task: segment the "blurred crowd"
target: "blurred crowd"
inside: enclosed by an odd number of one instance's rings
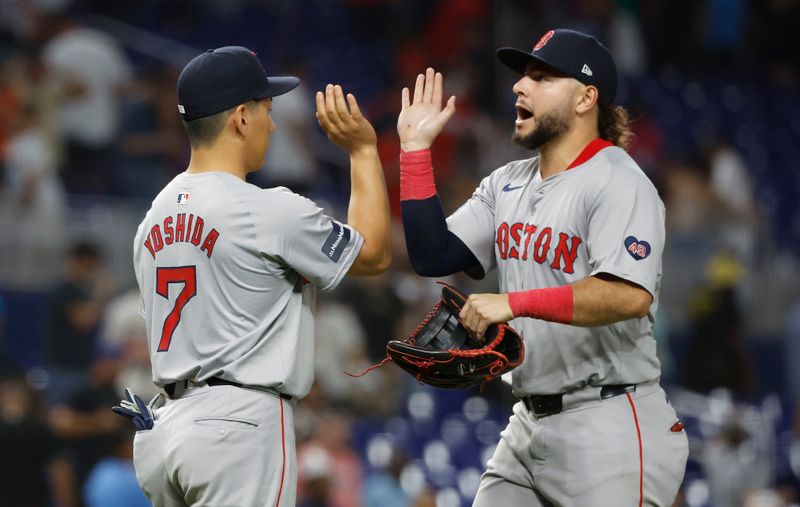
[[[401,93],[427,65],[444,72],[446,93],[457,95],[457,112],[432,149],[438,189],[446,212],[454,211],[490,171],[508,161],[529,156],[511,143],[514,76],[496,65],[493,51],[500,46],[530,47],[548,28],[569,27],[595,34],[614,53],[622,78],[619,100],[635,117],[632,155],[655,184],[666,205],[668,229],[657,330],[664,383],[690,434],[692,456],[678,506],[800,506],[800,235],[800,60],[800,0],[683,0],[638,2],[631,0],[270,0],[141,0],[133,3],[92,0],[10,0],[0,3],[0,452],[0,486],[7,506],[148,505],[137,487],[131,461],[132,427],[109,410],[129,385],[146,399],[157,392],[150,380],[146,338],[130,261],[130,240],[151,198],[187,164],[188,148],[176,113],[175,80],[182,65],[205,48],[239,43],[256,51],[270,73],[300,75],[303,85],[274,104],[277,127],[264,167],[250,182],[260,186],[285,185],[316,200],[336,217],[345,214],[349,185],[346,158],[326,140],[313,117],[313,92],[329,82],[340,83],[358,97],[378,133],[380,152],[396,219],[394,267],[380,279],[351,281],[319,300],[316,386],[296,407],[300,505],[308,507],[460,506],[472,485],[453,496],[414,472],[420,449],[398,444],[368,445],[366,433],[419,413],[420,387],[391,365],[351,378],[385,356],[385,341],[406,335],[436,299],[437,285],[415,275],[408,264],[399,219],[399,147],[395,128]],[[507,418],[514,400],[508,387],[498,383],[481,394]],[[496,290],[492,273],[482,282],[458,276],[450,281],[471,291]]]

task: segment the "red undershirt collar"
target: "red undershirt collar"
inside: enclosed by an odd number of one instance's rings
[[[585,147],[575,160],[568,166],[566,170],[569,170],[586,162],[594,156],[599,151],[607,147],[614,146],[611,142],[601,138],[596,138],[587,144]]]

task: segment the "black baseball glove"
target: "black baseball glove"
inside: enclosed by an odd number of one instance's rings
[[[387,345],[387,358],[416,378],[419,382],[446,389],[463,389],[481,385],[519,366],[524,361],[524,344],[519,334],[505,322],[489,326],[485,333],[485,341],[477,342],[460,323],[458,316],[467,298],[461,291],[443,282],[441,299],[406,340],[392,340]]]

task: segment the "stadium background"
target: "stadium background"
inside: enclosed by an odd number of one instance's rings
[[[445,73],[446,93],[458,95],[458,111],[433,148],[437,182],[446,211],[451,212],[494,167],[526,155],[511,144],[514,75],[496,63],[493,51],[504,44],[528,49],[547,28],[571,27],[595,34],[611,48],[623,78],[618,98],[636,117],[633,156],[657,186],[667,207],[668,232],[657,331],[666,389],[686,425],[692,451],[678,506],[704,507],[797,505],[800,501],[800,284],[800,87],[800,3],[796,0],[564,0],[307,0],[140,0],[132,3],[91,0],[7,0],[0,3],[0,491],[7,506],[141,505],[131,484],[130,427],[108,410],[125,384],[152,395],[131,264],[131,238],[149,202],[162,185],[185,167],[188,152],[175,109],[174,82],[180,67],[201,50],[233,43],[255,49],[269,73],[301,75],[304,86],[275,102],[276,134],[264,169],[251,179],[256,185],[285,185],[314,199],[339,218],[347,215],[348,159],[327,141],[313,118],[312,93],[332,81],[355,93],[376,128],[393,210],[398,212],[398,144],[395,128],[400,89],[429,64]],[[301,506],[468,506],[484,464],[515,401],[505,384],[488,385],[483,392],[445,392],[425,388],[389,365],[355,381],[340,372],[361,370],[383,357],[385,340],[406,335],[436,299],[436,284],[410,271],[397,215],[395,263],[387,274],[374,280],[350,280],[320,301],[317,381],[311,395],[297,407]],[[485,281],[451,278],[469,290],[494,290],[492,274]]]

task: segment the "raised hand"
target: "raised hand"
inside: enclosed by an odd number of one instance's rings
[[[443,76],[432,68],[428,68],[425,74],[417,75],[412,102],[408,87],[402,89],[402,109],[398,118],[397,127],[402,149],[406,151],[414,151],[429,148],[455,111],[455,96],[450,96],[444,109],[442,107]]]
[[[377,142],[375,130],[361,112],[354,95],[347,93],[346,100],[341,86],[328,84],[324,93],[319,90],[316,94],[316,116],[319,123],[331,141],[347,151],[352,155],[364,149],[375,149]]]

